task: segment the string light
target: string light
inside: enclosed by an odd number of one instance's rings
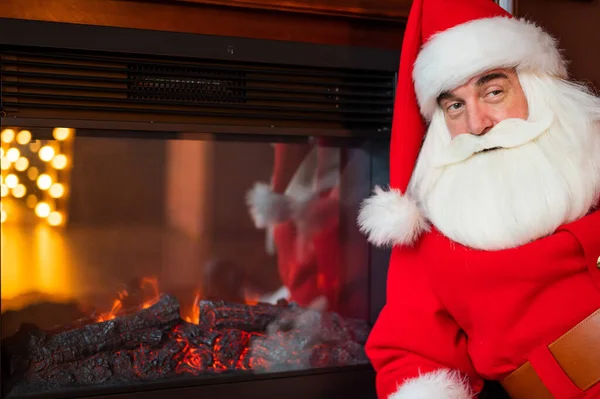
[[[2,171],[0,178],[0,193],[3,199],[0,203],[1,211],[0,222],[17,223],[28,214],[33,215],[51,226],[58,226],[65,225],[67,220],[66,208],[68,199],[68,187],[72,162],[72,145],[75,135],[75,129],[59,127],[52,130],[53,140],[33,140],[32,131],[24,129],[7,128],[0,131],[0,164]],[[26,212],[15,211],[20,208]]]
[[[16,148],[11,148],[7,151],[6,156],[6,158],[12,163],[16,162],[19,159],[20,155],[20,151]]]
[[[31,140],[31,133],[27,130],[21,130],[16,136],[16,140],[18,144],[24,145],[28,144]]]
[[[52,179],[49,175],[45,174],[41,174],[37,179],[37,186],[42,190],[46,190],[50,188],[52,184]]]
[[[49,205],[45,202],[39,202],[35,208],[35,214],[41,218],[45,218],[48,217],[51,212],[51,209]]]
[[[3,143],[10,143],[13,141],[15,134],[14,130],[12,129],[5,129],[0,133],[0,137]]]
[[[58,170],[61,170],[65,168],[67,164],[67,157],[63,154],[58,154],[52,159],[51,163],[54,168]]]
[[[19,180],[17,176],[13,174],[10,174],[6,176],[5,181],[6,186],[11,189],[15,188],[19,182]]]
[[[55,154],[55,152],[53,148],[47,145],[42,147],[39,151],[39,155],[40,159],[46,162],[47,162],[51,161]]]

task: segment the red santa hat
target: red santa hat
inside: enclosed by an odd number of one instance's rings
[[[567,78],[566,65],[553,38],[539,27],[530,22],[515,18],[491,0],[415,0],[412,6],[403,41],[394,111],[390,155],[390,191],[376,189],[375,194],[363,203],[358,220],[361,229],[373,244],[379,246],[412,244],[420,234],[428,229],[428,224],[410,193],[406,193],[428,124],[437,106],[437,99],[440,94],[462,85],[475,76],[495,68],[516,68],[517,72],[534,71]]]

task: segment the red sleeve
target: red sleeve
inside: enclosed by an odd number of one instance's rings
[[[422,257],[417,249],[403,248],[395,248],[392,252],[387,284],[387,301],[372,331],[366,346],[367,353],[377,373],[377,390],[379,399],[386,399],[393,393],[407,380],[436,370],[447,369],[459,372],[461,377],[467,377],[473,392],[479,392],[483,386],[483,381],[474,370],[467,353],[467,338],[453,319],[444,308],[432,290],[426,275]]]

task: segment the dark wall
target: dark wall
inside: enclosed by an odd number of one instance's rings
[[[570,72],[575,79],[593,84],[596,90],[600,90],[600,47],[598,42],[600,38],[600,0],[518,0],[518,14],[539,23],[558,39],[561,48],[565,50],[566,57],[571,61]]]

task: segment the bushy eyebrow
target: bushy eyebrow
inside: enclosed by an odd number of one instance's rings
[[[508,80],[508,76],[501,72],[494,72],[483,76],[478,79],[475,84],[477,86],[481,86],[487,83],[496,79],[504,79]],[[453,100],[460,101],[461,99],[455,96],[449,92],[442,92],[437,99],[439,106],[443,100]]]
[[[483,76],[477,80],[478,81],[474,84],[477,86],[481,86],[493,80],[498,79],[504,79],[508,80],[508,78],[506,74],[499,72],[495,72]]]

